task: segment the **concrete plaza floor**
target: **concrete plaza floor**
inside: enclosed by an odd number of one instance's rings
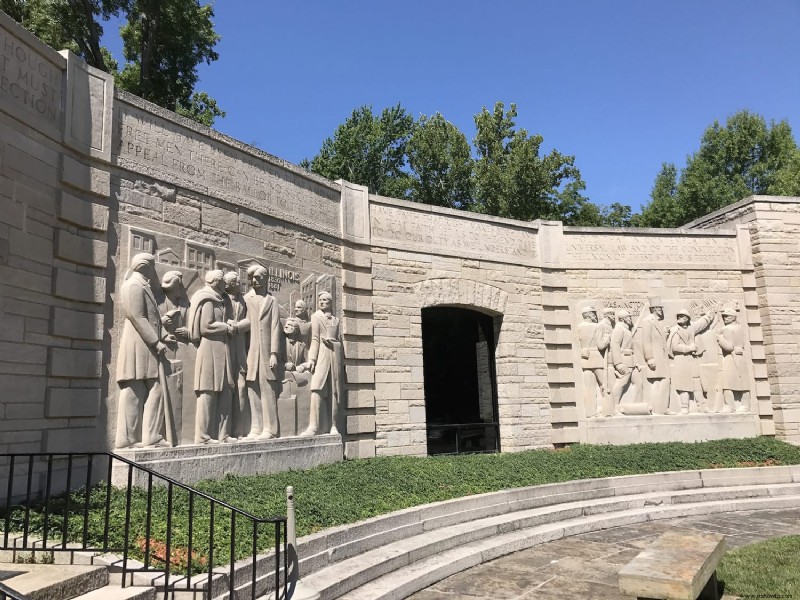
[[[668,530],[687,529],[724,534],[728,550],[781,535],[800,534],[800,507],[790,510],[782,509],[720,513],[712,516],[686,517],[615,528],[574,536],[551,542],[477,566],[452,576],[410,597],[414,600],[564,600],[578,598],[598,600],[631,600],[619,593],[617,577],[619,570],[662,533]],[[736,597],[725,594],[726,600]]]

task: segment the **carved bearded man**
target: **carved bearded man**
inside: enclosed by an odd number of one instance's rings
[[[244,296],[250,328],[250,342],[247,358],[247,386],[251,415],[251,428],[248,438],[268,439],[278,437],[279,431],[277,400],[280,391],[276,373],[281,345],[281,331],[278,302],[268,291],[268,276],[267,269],[260,265],[253,265],[247,270],[252,289]]]
[[[246,384],[247,368],[247,347],[246,338],[250,328],[250,323],[247,317],[247,306],[240,289],[239,275],[234,271],[230,271],[224,274],[226,293],[226,321],[236,329],[230,340],[231,363],[233,368],[234,390],[233,413],[234,413],[232,433],[241,439],[249,434],[251,425],[251,413]]]
[[[229,348],[229,338],[236,333],[235,327],[225,321],[225,302],[223,297],[225,287],[222,270],[210,270],[205,277],[206,286],[192,296],[189,314],[189,326],[191,339],[199,344],[195,369],[194,387],[197,397],[195,432],[195,444],[236,442],[236,438],[230,435],[232,395],[234,381]]]
[[[116,378],[120,387],[115,447],[126,448],[136,445],[151,446],[168,446],[161,433],[164,423],[162,400],[163,391],[159,379],[159,359],[168,350],[161,337],[165,335],[156,299],[151,286],[156,277],[154,255],[141,253],[134,256],[130,264],[131,274],[121,285],[120,300],[125,320],[122,331],[117,364]]]

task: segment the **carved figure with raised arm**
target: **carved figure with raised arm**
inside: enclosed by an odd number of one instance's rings
[[[642,350],[647,365],[644,371],[646,379],[651,383],[649,400],[655,414],[674,414],[669,409],[670,377],[669,358],[667,352],[667,337],[669,333],[663,324],[664,315],[662,302],[660,297],[650,297],[649,302],[649,314],[642,320]]]
[[[120,287],[120,299],[125,321],[123,325],[117,362],[116,378],[120,388],[115,446],[120,449],[135,446],[169,446],[162,434],[164,422],[162,387],[159,377],[159,361],[168,348],[164,342],[165,334],[156,299],[151,286],[157,279],[155,268],[155,257],[148,253],[139,253],[131,259],[130,274]]]
[[[718,331],[717,340],[722,353],[722,388],[725,405],[721,412],[748,412],[750,408],[750,379],[744,352],[746,341],[744,328],[737,321],[737,314],[734,309],[726,308],[721,313],[724,326]]]
[[[704,348],[696,336],[708,329],[714,318],[714,313],[706,313],[692,324],[690,313],[685,309],[677,310],[677,324],[670,329],[667,345],[668,349],[668,356],[673,359],[671,378],[672,384],[679,397],[681,405],[680,414],[688,414],[691,400],[695,402],[699,412],[709,412],[702,387],[698,359],[704,352]]]
[[[244,295],[250,327],[250,340],[247,357],[247,374],[246,378],[251,417],[251,428],[247,438],[271,439],[279,436],[279,429],[277,399],[280,393],[279,382],[276,375],[281,344],[281,332],[278,301],[268,292],[268,273],[266,268],[261,265],[253,265],[247,271],[252,289]]]
[[[195,443],[202,444],[236,442],[236,438],[230,435],[232,399],[234,381],[229,348],[230,339],[236,332],[235,327],[226,322],[224,294],[226,289],[222,270],[210,270],[205,275],[206,285],[192,296],[189,317],[190,337],[195,343],[199,343],[195,368],[194,387],[197,397],[195,432]]]
[[[247,305],[241,292],[239,276],[236,271],[228,271],[224,276],[226,295],[226,322],[234,327],[235,332],[230,339],[230,350],[234,381],[233,418],[232,434],[241,439],[249,434],[251,425],[251,412],[246,383],[247,367],[247,334],[250,329],[250,323],[247,317]]]
[[[343,354],[339,319],[332,314],[332,295],[324,290],[318,294],[318,309],[311,317],[312,334],[309,355],[310,369],[312,373],[311,386],[311,402],[308,428],[300,435],[309,436],[320,434],[323,400],[329,401],[331,408],[331,424],[330,433],[339,433],[340,406],[342,401],[343,367]]]
[[[610,342],[610,332],[606,327],[599,324],[596,309],[590,305],[581,310],[583,321],[576,327],[580,344],[581,366],[583,372],[585,413],[587,418],[596,417],[601,411],[601,401],[598,401],[597,395],[599,390],[602,397],[606,392],[606,362],[605,353]]]

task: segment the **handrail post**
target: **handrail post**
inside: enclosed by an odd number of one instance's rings
[[[292,600],[317,600],[321,597],[320,593],[308,585],[303,583],[300,578],[299,559],[297,551],[295,517],[294,493],[293,486],[286,487],[287,511],[286,532],[287,540],[287,549],[290,572],[285,574],[287,590],[286,597]],[[278,574],[276,571],[276,589],[278,584]]]

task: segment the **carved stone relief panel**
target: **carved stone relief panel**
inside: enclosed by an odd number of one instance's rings
[[[664,300],[655,295],[643,300],[584,300],[574,303],[573,351],[579,412],[585,418],[639,415],[684,415],[692,413],[738,413],[755,412],[755,386],[747,324],[747,317],[742,298],[733,294],[719,298]]]
[[[194,443],[211,444],[343,431],[343,424],[335,421],[344,384],[341,339],[333,300],[337,295],[337,284],[333,275],[303,272],[297,268],[222,248],[206,246],[172,236],[128,226],[123,229],[122,273],[115,315],[115,329],[120,343],[110,369],[117,384],[117,422],[116,447],[171,446]],[[312,328],[315,319],[324,324],[324,328]]]

